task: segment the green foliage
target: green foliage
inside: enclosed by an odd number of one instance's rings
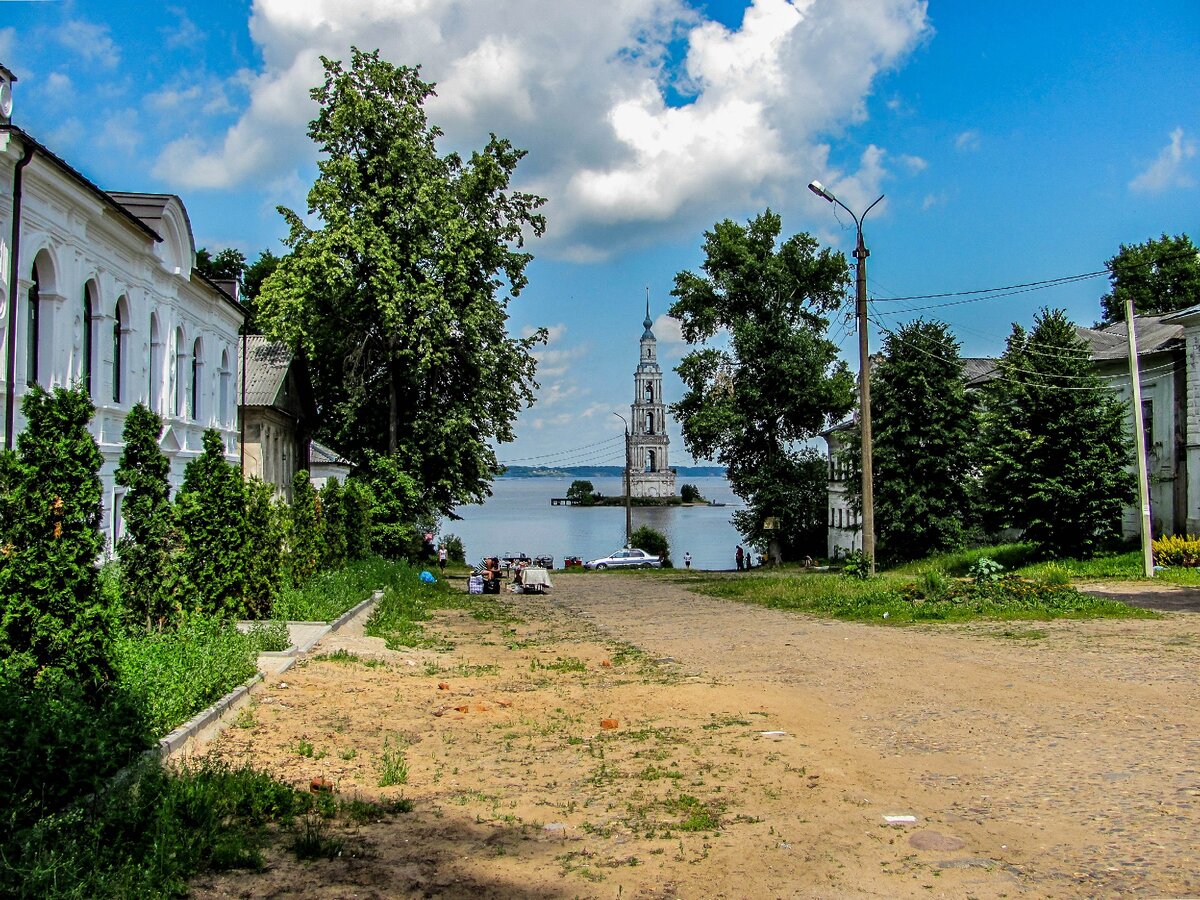
[[[255,477],[244,482],[247,529],[245,537],[245,598],[243,612],[244,618],[257,619],[271,616],[280,593],[283,568],[283,547],[286,535],[289,512],[285,504],[276,498],[274,486]]]
[[[685,341],[703,345],[719,335],[728,335],[728,345],[704,346],[688,353],[676,368],[686,388],[685,396],[670,408],[681,424],[685,446],[694,457],[722,462],[734,491],[746,501],[760,530],[766,517],[779,516],[804,524],[807,515],[775,507],[789,491],[799,487],[797,476],[807,471],[803,443],[852,407],[854,382],[834,343],[827,339],[828,314],[840,304],[850,280],[844,256],[819,247],[811,235],[798,234],[780,243],[781,218],[769,210],[742,225],[726,219],[705,234],[703,275],[683,271],[676,276],[670,315],[680,320]],[[754,541],[756,532],[738,525]]]
[[[434,91],[416,69],[396,66],[352,47],[350,65],[323,58],[325,81],[311,92],[320,109],[307,131],[319,149],[318,176],[308,195],[308,214],[322,226],[312,230],[302,215],[280,207],[289,227],[290,253],[264,282],[260,299],[264,322],[271,335],[306,351],[319,407],[325,412],[329,437],[334,446],[358,448],[360,464],[368,451],[389,456],[395,469],[407,477],[426,514],[448,513],[455,504],[482,501],[500,468],[493,447],[513,439],[512,423],[520,408],[533,402],[535,361],[530,350],[546,338],[543,330],[527,338],[509,338],[507,303],[524,288],[530,254],[521,251],[525,234],[542,235],[541,197],[509,189],[510,181],[524,153],[495,135],[466,161],[457,154],[440,155],[436,145],[442,133],[427,121],[424,104]],[[390,502],[380,488],[410,493],[410,484],[371,483],[381,506]],[[379,551],[393,556],[396,534]]]
[[[263,827],[271,823],[290,824],[295,817],[315,808],[317,801],[262,772],[207,759],[175,770],[164,769],[155,759],[139,766],[133,775],[90,801],[43,820],[5,847],[5,866],[0,867],[0,895],[25,898],[162,897],[187,895],[189,878],[200,871],[263,867],[262,849],[270,833]]]
[[[845,557],[842,570],[843,574],[859,580],[868,580],[871,575],[871,568],[870,561],[861,550],[854,550]]]
[[[999,364],[999,376],[986,388],[987,406],[983,426],[983,483],[993,528],[1020,528],[1024,539],[1049,556],[1089,556],[1119,540],[1122,509],[1134,496],[1134,476],[1125,469],[1132,459],[1125,429],[1125,408],[1093,372],[1086,347],[1063,312],[1043,310],[1030,333],[1015,325]]]
[[[321,573],[304,585],[285,588],[275,605],[273,613],[276,619],[295,621],[332,621],[367,598],[375,590],[387,587],[408,571],[407,566],[375,557],[353,562],[341,569]]]
[[[219,251],[214,255],[207,248],[201,247],[196,252],[196,268],[201,274],[210,279],[236,279],[240,281],[244,276],[247,269],[247,262],[245,254],[235,248],[225,248]]]
[[[320,567],[325,550],[324,533],[324,522],[317,495],[311,483],[307,470],[299,470],[292,478],[292,500],[290,510],[290,523],[287,540],[287,564],[292,583],[303,584],[312,578]]]
[[[0,466],[5,492],[4,544],[0,549],[0,652],[8,677],[28,684],[56,672],[96,693],[98,703],[112,675],[107,653],[115,624],[113,611],[103,605],[97,565],[104,544],[99,529],[101,514],[100,452],[87,429],[94,408],[84,390],[56,388],[51,394],[35,385],[25,396],[21,407],[28,424],[17,440],[17,452]]]
[[[349,560],[363,559],[371,555],[372,508],[374,504],[374,497],[369,487],[356,478],[350,478],[345,485],[343,500],[345,512],[346,552]]]
[[[1132,299],[1136,315],[1157,315],[1187,308],[1200,302],[1200,253],[1187,234],[1169,236],[1164,233],[1159,239],[1149,239],[1143,244],[1121,245],[1118,253],[1105,264],[1110,270],[1111,291],[1100,299],[1104,324],[1125,319],[1124,305],[1127,298]]]
[[[879,557],[892,560],[918,559],[962,546],[973,517],[978,417],[973,399],[967,394],[959,345],[944,323],[916,321],[884,336],[882,361],[872,370],[872,405],[875,523]]]
[[[329,478],[319,494],[323,540],[322,568],[329,569],[340,567],[346,563],[348,557],[347,544],[345,494],[337,478]]]
[[[697,486],[692,484],[683,484],[680,489],[680,494],[682,502],[689,503],[703,502],[704,498],[701,495]]]
[[[649,525],[641,525],[632,532],[630,540],[632,546],[662,558],[664,567],[669,567],[671,563],[670,558],[670,547],[666,535]]]
[[[170,463],[159,447],[163,424],[160,417],[143,404],[137,403],[126,417],[123,432],[124,447],[115,476],[116,483],[129,489],[121,510],[126,532],[118,543],[122,603],[127,613],[138,622],[160,626],[177,618],[180,591],[179,541],[168,481]]]
[[[403,562],[389,563],[390,572],[383,596],[372,612],[366,624],[366,634],[384,638],[388,647],[394,649],[423,645],[426,641],[422,624],[429,619],[430,610],[438,608],[465,607],[478,600],[451,588],[443,581],[428,585],[419,580],[420,569]]]
[[[980,585],[1000,581],[1004,567],[996,561],[986,557],[982,557],[976,560],[971,566],[967,574],[975,584]]]
[[[159,736],[165,734],[253,676],[256,670],[256,655],[262,644],[262,638],[240,634],[233,623],[200,616],[192,616],[170,630],[128,635],[115,640],[114,659],[123,686],[145,712],[152,734]]]
[[[225,461],[225,448],[218,430],[208,429],[203,436],[204,453],[186,466],[183,485],[176,498],[176,510],[183,541],[181,567],[193,594],[185,609],[222,616],[239,617],[244,611],[246,552],[245,536],[247,532],[246,497],[241,475],[236,468]]]
[[[395,456],[368,453],[365,475],[372,504],[370,508],[370,546],[375,553],[390,559],[418,559],[422,548],[422,530],[415,524],[425,510],[417,483]]]
[[[579,479],[572,482],[565,495],[567,500],[579,505],[589,506],[594,505],[596,498],[596,493],[593,483],[589,480],[585,480]]]
[[[746,537],[748,543],[760,550],[769,549],[773,540],[782,558],[799,558],[806,555],[821,556],[827,538],[828,478],[826,459],[814,448],[805,446],[791,449],[787,454],[777,458],[769,469],[743,473],[742,483],[747,499],[746,508],[733,513],[731,519],[736,529]],[[775,520],[773,529],[766,528],[768,518]]]

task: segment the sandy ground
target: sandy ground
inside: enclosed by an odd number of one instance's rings
[[[1160,620],[989,624],[896,628],[830,622],[700,597],[672,579],[558,574],[552,596],[501,598],[511,618],[479,623],[463,613],[441,614],[429,630],[453,643],[453,649],[392,652],[353,623],[313,651],[345,649],[377,664],[312,659],[268,684],[247,714],[212,746],[220,756],[261,766],[301,786],[324,776],[345,796],[408,798],[414,808],[375,824],[333,831],[346,845],[341,858],[301,863],[283,847],[270,851],[267,871],[202,877],[192,885],[195,897],[528,897],[993,897],[1200,896],[1200,688],[1200,614],[1173,611]],[[379,788],[381,760],[388,752],[407,761],[407,784]],[[884,816],[914,816],[912,824],[889,824]]]

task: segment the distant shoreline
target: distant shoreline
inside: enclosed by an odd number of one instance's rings
[[[500,478],[535,478],[546,477],[569,478],[592,478],[621,477],[625,470],[619,466],[580,466],[557,468],[546,468],[514,465],[506,467]],[[708,477],[726,477],[726,468],[718,466],[680,466],[675,468],[677,479]]]

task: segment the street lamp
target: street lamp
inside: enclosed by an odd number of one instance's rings
[[[875,539],[873,497],[873,472],[870,392],[870,367],[867,326],[866,260],[869,254],[863,239],[862,222],[873,207],[884,198],[881,194],[859,217],[819,182],[813,180],[808,187],[813,193],[831,203],[836,203],[854,218],[857,230],[857,244],[853,255],[857,262],[856,300],[860,356],[860,413],[862,453],[862,500],[863,552],[868,561],[870,574],[875,574]]]
[[[626,518],[625,541],[625,547],[631,547],[632,522],[630,476],[631,463],[630,454],[630,434],[628,422],[619,413],[612,413],[623,422],[625,429],[625,452],[624,491]]]

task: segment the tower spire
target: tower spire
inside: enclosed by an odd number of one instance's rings
[[[653,334],[651,330],[652,322],[649,309],[649,289],[647,285],[646,290],[646,315],[643,323],[644,327],[643,339],[649,338],[653,339]]]

